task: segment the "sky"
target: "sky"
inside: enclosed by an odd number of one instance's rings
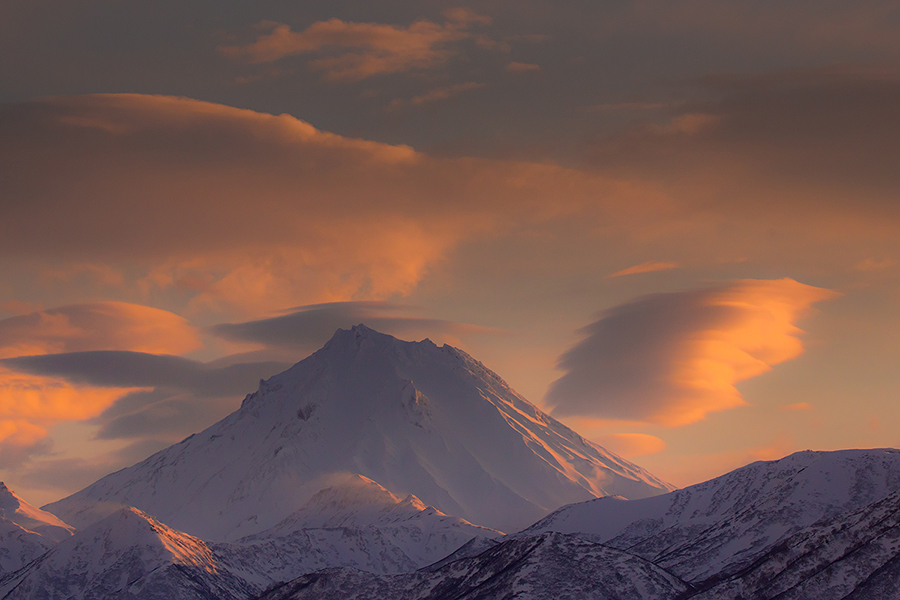
[[[586,437],[683,487],[752,462],[803,450],[900,446],[900,168],[900,6],[880,1],[546,0],[323,2],[204,0],[4,0],[0,13],[0,478],[35,505],[60,498],[222,419],[259,383],[320,348],[337,329],[361,323],[407,340],[429,339],[461,347],[506,379],[518,392]]]

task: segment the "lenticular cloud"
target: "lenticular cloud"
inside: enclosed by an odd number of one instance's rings
[[[546,399],[555,416],[583,416],[645,421],[671,426],[685,425],[703,419],[707,413],[734,408],[746,403],[733,384],[762,374],[778,364],[802,354],[801,330],[793,324],[806,313],[812,304],[836,296],[835,292],[802,284],[790,279],[776,280],[742,280],[706,289],[647,296],[605,311],[601,319],[582,329],[588,336],[560,357],[559,366],[567,373],[552,384]]]

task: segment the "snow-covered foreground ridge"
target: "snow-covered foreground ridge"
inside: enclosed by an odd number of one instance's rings
[[[50,549],[58,542],[71,536],[75,529],[68,525],[54,515],[39,509],[28,503],[7,487],[4,483],[0,482],[0,575],[18,569]]]
[[[352,600],[488,600],[508,598],[523,600],[554,600],[561,598],[680,600],[900,600],[900,451],[883,449],[833,452],[801,452],[777,461],[755,463],[718,478],[662,496],[636,501],[606,498],[564,507],[527,530],[488,544],[472,544],[476,551],[459,550],[452,559],[414,573],[384,576],[343,567],[308,574],[269,591],[259,600],[307,600],[336,597]]]
[[[561,598],[681,600],[731,600],[738,598],[769,600],[900,600],[900,450],[880,449],[798,453],[777,461],[754,463],[710,481],[657,497],[631,501],[611,497],[565,506],[517,535],[502,536],[426,506],[415,495],[402,498],[363,476],[353,475],[338,479],[272,528],[234,542],[210,542],[185,534],[134,508],[122,508],[69,537],[18,570],[0,576],[0,600],[157,600],[306,600],[335,597],[350,600],[490,600],[514,597],[521,600],[557,600]]]
[[[413,494],[426,505],[475,524],[509,532],[526,526],[564,504],[610,495],[636,499],[660,494],[674,488],[641,468],[588,441],[535,407],[509,387],[501,378],[462,351],[446,345],[439,347],[430,341],[404,342],[361,325],[337,332],[323,348],[286,371],[260,383],[258,391],[247,396],[240,409],[208,429],[45,508],[81,529],[123,506],[133,506],[171,526],[206,540],[232,541],[273,527],[335,481],[353,475],[362,475],[400,498]]]
[[[632,501],[615,498],[603,498],[562,507],[520,534],[531,535],[550,531],[570,534],[631,552],[647,559],[688,581],[698,581],[744,568],[789,535],[820,521],[860,510],[900,490],[900,449],[875,449],[826,452],[803,451],[778,460],[756,462],[711,480],[657,497]]]

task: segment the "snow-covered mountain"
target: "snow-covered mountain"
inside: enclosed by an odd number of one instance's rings
[[[900,597],[900,491],[895,493],[858,511],[844,514],[806,528],[790,536],[771,549],[750,567],[731,577],[716,577],[704,583],[702,590],[691,596],[697,600],[730,600],[736,598],[795,600],[895,600]]]
[[[164,598],[202,600],[209,598],[239,600],[250,598],[275,584],[321,569],[346,565],[376,573],[410,572],[436,561],[470,540],[500,537],[499,532],[481,528],[426,506],[413,496],[401,500],[377,484],[358,476],[350,476],[314,496],[305,506],[268,531],[231,543],[206,542],[171,528],[134,508],[123,508],[74,535],[16,571],[0,577],[0,600],[12,600],[30,598],[107,600]]]
[[[261,590],[233,575],[216,560],[207,544],[200,540],[174,530],[133,508],[123,508],[61,542],[51,550],[21,569],[0,578],[0,598],[8,600],[241,600],[253,596]]]
[[[459,518],[448,516],[424,504],[413,495],[402,500],[371,480],[355,475],[318,493],[303,507],[269,530],[242,539],[234,543],[214,543],[215,553],[234,571],[249,581],[268,587],[271,583],[291,580],[300,575],[329,567],[348,566],[379,574],[410,572],[436,562],[470,541],[495,539],[503,536],[499,532],[475,526]]]
[[[570,536],[552,533],[532,536],[519,536],[500,543],[477,556],[448,563],[438,569],[393,576],[379,576],[345,567],[325,570],[304,576],[261,595],[260,600],[319,600],[323,598],[340,598],[344,600],[487,600],[513,598],[524,600],[577,599],[606,600],[673,600],[688,590],[688,586],[677,578],[648,562],[628,553]]]
[[[788,536],[821,520],[855,512],[900,490],[900,451],[890,449],[800,452],[776,461],[753,463],[712,480],[652,498],[630,501],[619,498],[602,498],[561,508],[522,533],[533,534],[550,531],[569,533],[634,553],[690,582],[701,581],[713,576],[724,576],[746,567]]]
[[[261,383],[258,391],[247,396],[240,409],[211,427],[127,469],[111,474],[80,492],[44,508],[82,528],[124,505],[134,506],[174,527],[207,540],[232,541],[270,529],[302,506],[338,476],[358,473],[402,498],[412,493],[426,505],[476,524],[509,532],[524,527],[564,504],[607,495],[641,498],[669,491],[672,487],[635,465],[587,441],[522,398],[499,377],[460,350],[430,342],[403,342],[360,325],[337,333],[323,348],[288,370]]]
[[[71,536],[75,529],[55,516],[29,504],[7,487],[4,483],[0,482],[0,575],[16,570],[49,550],[58,542]]]
[[[681,600],[731,600],[737,598],[768,600],[900,600],[900,450],[856,450],[836,452],[801,452],[777,461],[754,463],[719,478],[665,495],[639,501],[605,498],[564,507],[523,532],[497,540],[476,540],[432,567],[408,575],[378,576],[345,568],[325,570],[300,577],[261,596],[261,600],[303,600],[328,597],[368,600],[387,598],[394,600],[497,599],[546,600],[560,598],[677,598]]]

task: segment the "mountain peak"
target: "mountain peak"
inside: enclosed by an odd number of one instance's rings
[[[36,507],[21,498],[4,483],[0,482],[0,519],[5,519],[14,523],[27,530],[35,532],[57,542],[70,536],[74,529],[54,515]]]
[[[353,493],[371,494],[375,484],[397,499],[413,494],[423,505],[474,524],[502,531],[513,531],[530,524],[561,505],[610,494],[634,498],[653,495],[673,489],[639,467],[592,444],[521,397],[498,376],[461,350],[432,343],[403,341],[360,324],[347,330],[339,329],[324,347],[284,372],[262,382],[258,390],[246,398],[240,409],[211,427],[127,469],[114,473],[79,493],[47,507],[82,527],[109,513],[108,505],[134,505],[173,527],[209,540],[234,540],[266,531],[299,509],[342,474],[364,477],[371,485],[353,486]]]
[[[18,509],[20,505],[20,499],[8,488],[4,482],[0,482],[0,514],[4,511],[14,511]]]

